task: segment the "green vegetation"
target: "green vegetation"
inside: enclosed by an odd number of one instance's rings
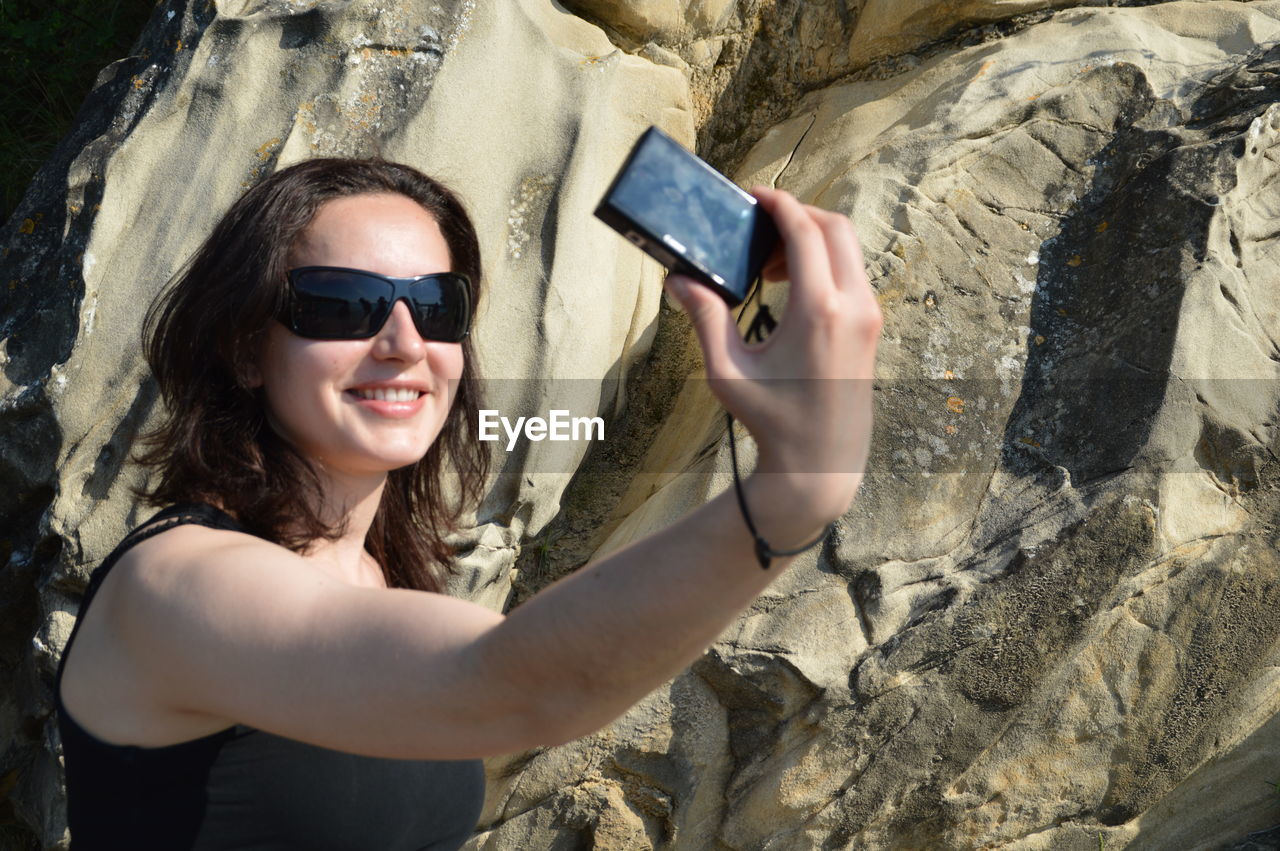
[[[71,128],[76,113],[103,67],[127,55],[155,6],[151,0],[0,0],[0,157],[0,222],[8,221],[35,172]]]

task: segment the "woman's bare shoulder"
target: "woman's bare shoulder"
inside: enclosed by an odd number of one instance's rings
[[[103,583],[101,605],[108,609],[114,631],[135,650],[151,655],[153,649],[162,650],[168,639],[185,637],[205,626],[230,623],[240,619],[268,619],[273,612],[282,619],[331,581],[297,554],[281,546],[243,532],[186,523],[148,537],[125,552]]]
[[[166,643],[165,629],[158,627],[168,600],[185,594],[183,586],[207,581],[236,583],[235,571],[217,579],[218,566],[232,559],[272,560],[283,549],[245,533],[185,523],[150,535],[124,551],[103,581],[90,606],[81,612],[81,623],[73,646],[69,648],[60,686],[63,703],[77,723],[102,740],[118,745],[163,746],[197,738],[231,725],[231,720],[191,711],[175,711],[162,700],[148,658],[152,648]]]
[[[151,534],[124,552],[112,572],[127,575],[134,581],[157,578],[161,574],[216,567],[229,558],[239,559],[249,555],[274,561],[300,561],[300,557],[281,546],[242,531],[220,528],[192,523],[184,523]]]
[[[167,739],[190,718],[212,731],[233,722],[339,750],[378,756],[453,758],[503,752],[528,737],[510,718],[512,703],[506,692],[480,673],[479,642],[503,617],[473,604],[434,593],[357,586],[341,581],[294,552],[242,533],[182,525],[141,542],[124,555],[102,586],[104,612],[95,600],[83,629],[97,616],[98,656],[119,675],[121,699],[135,720],[128,734],[154,737],[147,725],[159,718],[168,728]],[[80,659],[80,683],[62,689],[73,714],[103,678],[84,674],[98,659]]]
[[[343,573],[327,563],[310,561],[282,546],[241,531],[190,524],[184,524],[161,532],[140,542],[125,553],[116,569],[129,578],[118,580],[119,585],[135,586],[139,583],[154,583],[139,591],[160,591],[177,588],[198,574],[201,581],[220,583],[258,582],[262,571],[272,571],[286,581],[291,579],[311,588],[314,573],[318,570],[342,582],[363,587],[387,588],[376,562],[366,555],[365,562],[359,570]]]

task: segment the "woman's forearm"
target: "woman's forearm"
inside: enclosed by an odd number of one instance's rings
[[[721,404],[750,431],[758,447],[757,470],[745,483],[747,503],[760,533],[776,552],[810,541],[828,522],[846,511],[860,482],[871,438],[873,360],[883,320],[849,219],[801,204],[786,193],[759,187],[752,191],[782,233],[784,247],[769,268],[791,282],[786,312],[765,344],[747,346],[725,302],[712,291],[678,275],[667,278],[668,291],[688,313],[702,345],[709,385]],[[562,741],[599,728],[698,657],[790,561],[778,558],[770,572],[759,569],[752,539],[732,492],[727,491],[672,526],[550,587],[519,608],[478,643],[478,668],[500,685],[498,696],[527,711],[518,738]]]
[[[715,498],[675,524],[554,584],[511,613],[485,640],[484,659],[490,681],[509,684],[514,702],[527,708],[532,731],[544,730],[544,743],[565,741],[597,730],[696,659],[793,559],[775,558],[769,571],[762,571],[732,490]],[[826,523],[786,477],[757,474],[744,482],[746,497],[762,534],[779,550],[818,536]]]

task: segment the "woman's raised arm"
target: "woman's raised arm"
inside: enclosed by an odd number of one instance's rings
[[[87,617],[102,619],[96,642],[70,661],[92,672],[106,658],[130,660],[112,681],[83,676],[79,692],[63,694],[72,715],[100,693],[131,707],[161,707],[167,718],[191,718],[191,729],[208,733],[233,721],[313,744],[374,756],[417,758],[477,757],[563,742],[595,731],[693,661],[786,566],[787,558],[762,571],[733,493],[724,493],[665,530],[578,572],[536,595],[506,618],[464,601],[413,591],[356,588],[329,578],[291,552],[245,535],[185,526],[141,543],[116,566]],[[860,481],[871,430],[871,382],[881,318],[852,229],[845,217],[802,205],[785,193],[759,188],[756,195],[778,223],[786,248],[768,270],[791,281],[790,303],[777,329],[763,345],[746,346],[724,302],[709,290],[675,278],[667,286],[690,314],[701,341],[713,392],[752,431],[759,448],[757,470],[744,482],[745,498],[762,536],[778,551],[808,541],[848,508]],[[95,731],[118,741],[160,744],[143,722]]]
[[[870,441],[874,358],[882,321],[852,226],[846,217],[802,204],[786,193],[757,187],[754,193],[779,226],[786,250],[766,268],[771,277],[791,280],[787,310],[773,334],[762,345],[745,345],[727,305],[710,290],[680,277],[669,279],[667,287],[690,315],[701,342],[712,389],[724,406],[750,429],[760,450],[757,469],[744,483],[745,499],[762,537],[777,551],[810,541],[848,508],[861,481]],[[770,571],[761,570],[734,494],[728,491],[668,528],[562,580],[525,603],[480,640],[482,667],[505,688],[543,692],[548,719],[563,719],[551,739],[568,740],[598,728],[694,660],[791,561],[776,558]]]

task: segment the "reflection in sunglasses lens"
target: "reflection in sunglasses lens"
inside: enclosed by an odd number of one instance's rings
[[[411,282],[400,282],[353,270],[325,269],[308,269],[291,273],[293,295],[289,326],[299,335],[322,339],[359,339],[376,335],[393,311],[395,297],[402,297],[410,307],[419,334],[425,339],[459,343],[465,336],[470,320],[469,300],[465,278],[454,275],[433,276]]]

